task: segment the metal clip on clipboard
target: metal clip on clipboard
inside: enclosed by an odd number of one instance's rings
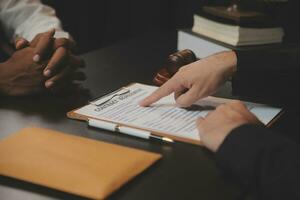
[[[110,101],[116,97],[121,96],[125,94],[126,94],[130,93],[130,89],[126,88],[127,87],[123,87],[119,89],[103,96],[99,97],[98,97],[95,99],[89,102],[91,104],[96,106],[100,106]]]

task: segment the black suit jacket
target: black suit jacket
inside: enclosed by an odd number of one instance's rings
[[[296,199],[300,199],[300,150],[298,144],[284,136],[271,131],[265,127],[260,127],[252,125],[244,125],[232,131],[225,140],[216,154],[217,163],[225,173],[242,185],[244,189],[251,193],[258,199],[271,200]],[[279,20],[285,31],[284,43],[287,44],[287,48],[277,49],[267,52],[262,50],[258,51],[236,52],[238,60],[237,72],[233,79],[233,92],[240,96],[269,103],[280,104],[285,107],[293,106],[291,110],[295,110],[294,106],[299,104],[300,100],[299,96],[300,86],[300,47],[299,43],[300,37],[299,29],[300,25],[300,1],[296,0],[290,0],[285,6],[269,12]]]
[[[300,199],[300,150],[297,144],[281,135],[271,131],[264,127],[260,127],[252,125],[244,125],[232,131],[225,140],[216,154],[218,165],[229,175],[235,179],[238,183],[242,184],[243,188],[254,195],[256,199],[271,200]]]
[[[269,8],[266,8],[266,12],[273,16],[284,29],[285,35],[282,48],[270,50],[257,50],[241,52],[237,51],[236,53],[238,58],[237,72],[233,79],[233,90],[234,94],[262,102],[279,104],[284,106],[289,105],[292,103],[298,103],[300,99],[294,89],[300,89],[299,79],[300,69],[300,7],[300,1],[296,0],[290,0],[282,6],[278,6]]]

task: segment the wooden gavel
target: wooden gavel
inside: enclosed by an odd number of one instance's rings
[[[173,54],[169,55],[163,68],[158,71],[153,80],[154,84],[158,86],[160,86],[162,85],[172,77],[181,67],[191,63],[197,61],[197,59],[195,55],[192,50],[186,49],[185,50],[179,51]]]

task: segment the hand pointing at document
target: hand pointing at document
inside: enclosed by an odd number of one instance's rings
[[[140,102],[140,106],[147,106],[174,92],[176,101],[177,104],[182,107],[188,107],[198,100],[214,93],[229,77],[233,76],[236,70],[237,59],[234,52],[221,52],[223,53],[216,54],[182,67],[173,77],[157,90]],[[242,102],[238,101],[233,101],[231,102],[217,107],[216,110],[212,111],[205,117],[200,117],[197,124],[201,140],[204,146],[214,152],[216,152],[226,136],[234,129],[244,124],[261,124],[257,118],[252,114]]]
[[[148,106],[162,98],[174,92],[175,96],[176,102],[180,107],[187,107],[191,105],[195,102],[200,99],[208,96],[214,93],[227,80],[233,75],[236,70],[236,66],[237,60],[236,56],[234,52],[228,51],[230,52],[224,52],[210,56],[190,64],[183,67],[168,81],[158,89],[139,103],[142,106]]]

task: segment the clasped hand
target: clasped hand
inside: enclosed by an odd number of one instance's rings
[[[75,44],[72,40],[63,38],[54,38],[55,29],[47,32],[39,34],[30,42],[29,42],[22,38],[18,39],[15,44],[16,50],[8,60],[0,65],[0,92],[6,95],[14,96],[27,95],[37,93],[47,89],[53,91],[58,90],[71,83],[74,81],[81,81],[85,79],[85,75],[81,72],[77,70],[85,66],[82,59],[74,55]]]

